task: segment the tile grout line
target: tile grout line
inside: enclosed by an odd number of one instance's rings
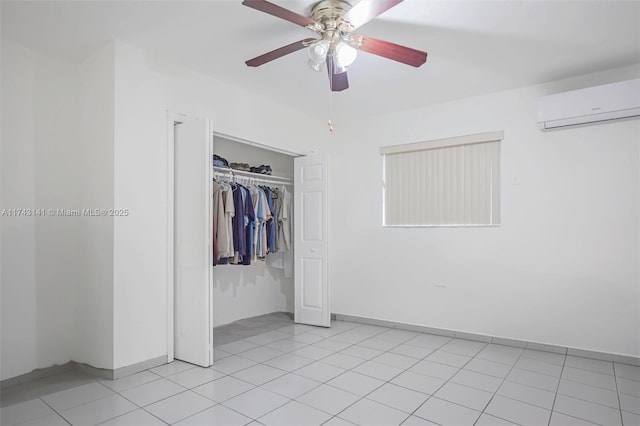
[[[550,410],[552,415],[554,411],[555,401],[557,397],[560,384],[562,380],[564,380],[582,385],[596,388],[604,390],[611,391],[610,389],[574,381],[570,379],[562,378],[562,369],[559,377],[558,375],[558,384],[555,391],[554,402],[551,409],[547,409],[543,407],[525,401],[521,401],[504,395],[498,395],[506,398],[539,408]],[[580,398],[576,396],[560,394],[589,404],[596,405],[606,408],[616,410],[613,407],[597,402]],[[510,382],[522,385],[523,386],[531,387],[549,392],[549,390],[526,384],[517,382]],[[577,419],[590,422],[590,420],[586,420],[575,416],[559,412],[560,414]],[[526,370],[534,373],[551,377],[557,377],[551,375],[530,370]],[[505,377],[504,382],[509,382]],[[583,370],[586,371],[595,372],[591,370]],[[563,369],[564,367],[564,361],[563,363]]]
[[[561,377],[561,381],[564,380],[569,382],[578,384],[584,386],[595,388],[606,391],[611,392],[615,392],[617,396],[618,402],[618,410],[622,413],[622,409],[620,401],[620,393],[626,394],[623,392],[619,392],[617,385],[617,376],[613,375],[614,381],[616,384],[616,389],[615,391],[608,388],[576,381],[571,379]],[[559,394],[576,400],[577,400],[609,409],[615,410],[617,408],[605,404],[600,402],[589,400],[573,395],[563,394]],[[585,420],[575,416],[564,413],[561,414],[576,418],[578,419]],[[596,373],[597,373],[591,370],[584,370]],[[604,373],[599,373],[600,374],[606,374]]]
[[[221,405],[225,408],[230,410],[252,420],[257,422],[258,420],[251,417],[246,414],[239,411],[234,408],[228,406],[224,404],[226,402],[237,397],[238,396],[245,394],[258,388],[260,388],[260,386],[256,386],[250,383],[246,382],[244,382],[250,384],[255,387],[250,389],[249,389],[231,397],[219,403],[215,401],[217,405]],[[288,401],[288,402],[276,408],[276,409],[281,407],[292,401]],[[233,378],[242,381],[242,380],[232,377]],[[281,395],[285,398],[287,396]],[[269,414],[267,413],[262,416]]]
[[[248,392],[249,392],[257,388],[259,388],[263,390],[271,392],[267,389],[262,389],[262,386],[266,384],[276,380],[287,374],[294,374],[296,373],[292,373],[297,370],[306,367],[304,366],[303,366],[295,370],[289,371],[288,371],[280,369],[278,370],[285,371],[285,374],[277,377],[266,382],[260,385],[256,385],[252,383],[247,382],[245,382],[250,384],[255,387],[235,396],[231,398],[229,398],[229,400]],[[266,413],[262,414],[259,418],[261,418],[286,405],[293,401],[297,402],[304,405],[322,412],[325,412],[316,408],[303,403],[303,402],[299,401],[298,402],[296,398],[290,398],[284,395],[279,394],[276,392],[272,392],[275,394],[280,395],[287,398],[288,400],[287,402],[274,408],[274,409],[269,411]],[[312,391],[323,384],[326,384],[329,380],[333,380],[334,378],[339,376],[351,370],[345,370],[344,372],[324,382],[320,382],[320,384],[312,389],[302,394],[297,397],[298,398]],[[326,340],[331,338],[329,337],[323,337],[323,338],[314,343],[308,344],[307,343],[304,347],[310,346],[321,341]],[[254,366],[251,366],[228,375],[238,380],[243,380],[231,375],[241,371],[245,370],[252,367]],[[266,364],[264,364],[264,362],[269,360],[265,360],[265,361],[257,363],[256,365],[264,365],[272,368],[276,368],[279,369],[277,367],[273,367]],[[254,418],[250,417],[243,413],[237,412],[239,413],[246,417],[251,418],[251,420],[258,422],[257,421],[259,420]],[[329,357],[336,354],[341,351],[337,351],[325,357],[321,358],[322,359]],[[361,326],[357,326],[345,331],[344,332],[358,328]],[[317,360],[311,360],[314,361],[306,365],[309,365],[315,362],[317,362],[321,359]],[[287,353],[283,353],[282,355],[278,355],[278,357],[284,355],[291,353],[291,351]],[[221,404],[225,407],[233,410],[232,408],[228,407],[222,403],[219,404]],[[258,345],[258,347],[268,347],[265,345]],[[356,345],[357,343],[356,344],[352,344],[346,347],[350,347]],[[282,340],[289,339],[287,338],[289,337],[281,339],[279,340]],[[241,357],[242,357],[239,353],[238,354],[234,354]],[[307,332],[301,332],[303,333],[299,333],[299,334],[303,334]],[[336,335],[343,333],[343,332],[340,333],[336,333]],[[332,415],[331,413],[327,413],[325,414]],[[275,357],[271,359],[278,358],[276,357]],[[252,360],[251,360],[249,361],[256,362]],[[321,337],[323,336],[319,336],[317,337]],[[332,418],[331,416],[329,420]],[[384,330],[383,332],[380,333],[384,333]],[[347,348],[342,349],[343,350]],[[294,337],[296,336],[295,334]],[[275,342],[270,342],[273,343]],[[245,352],[247,351],[242,351]],[[332,385],[327,385],[330,386]]]
[[[442,379],[431,376],[426,377],[432,377],[440,380],[444,380],[444,383],[441,385],[428,396],[428,398],[415,409],[412,412],[408,418],[415,416],[422,419],[424,418],[414,414],[425,404],[441,389],[450,381],[452,377],[453,377],[469,362],[473,359],[473,357],[467,361],[463,366],[458,368],[458,371],[454,374],[447,380]],[[449,343],[455,339],[455,337],[451,337],[449,340],[433,350],[420,361],[426,360],[426,358]],[[486,347],[486,342],[484,347],[482,348]],[[459,404],[455,405],[463,406]],[[428,419],[424,420],[432,421]],[[423,334],[428,334],[427,332]],[[419,372],[415,374],[420,374]],[[452,403],[454,402],[448,401]],[[445,336],[448,337],[450,336]],[[467,408],[469,407],[464,407]]]
[[[204,396],[193,390],[196,387],[202,386],[206,384],[229,376],[225,373],[214,370],[224,375],[223,376],[197,385],[192,387],[188,388],[168,378],[168,377],[182,373],[196,368],[199,366],[194,366],[166,376],[160,376],[159,379],[153,380],[144,384],[127,389],[125,391],[136,388],[143,385],[154,382],[160,379],[165,379],[181,387],[185,388],[185,390],[150,403],[144,406],[139,405],[127,398],[119,392],[116,392],[122,397],[154,417],[167,424],[164,420],[156,416],[145,408],[156,403],[190,391],[214,403],[213,405],[190,415],[177,421],[181,421],[214,407],[221,404]],[[155,374],[157,374],[149,370],[144,370]]]
[[[119,392],[109,388],[111,390],[117,395],[121,397],[132,404],[137,408],[134,409],[105,420],[99,423],[99,425],[113,419],[123,416],[139,409],[144,411],[166,424],[168,423],[154,415],[154,414],[146,410],[144,406],[139,405],[126,397]],[[124,391],[137,388],[139,386],[154,382],[165,377],[159,376],[159,378],[142,384],[131,388],[125,389]],[[169,397],[147,404],[147,406],[168,398]],[[187,391],[189,389],[185,389],[185,391],[177,393],[182,393]],[[176,394],[169,396],[175,396]],[[150,371],[148,370],[142,370],[145,371]],[[105,384],[104,386],[108,388]]]
[[[187,392],[191,390],[186,388],[184,390],[179,392],[160,399],[149,403],[145,405],[140,405],[117,392],[115,393],[120,396],[138,408],[135,409],[141,409],[153,416],[159,418],[145,408],[158,402],[164,401],[175,396],[176,396]],[[136,410],[132,410],[115,417],[119,417],[129,413]],[[159,419],[165,423],[163,419]],[[108,418],[105,422],[109,420]]]
[[[571,398],[591,404],[600,406],[606,408],[615,410],[615,408],[599,403],[569,395],[559,394]],[[618,409],[619,413],[620,411],[621,425],[623,424],[622,419],[622,412],[621,405],[619,399],[619,394],[620,394],[617,390],[617,380],[614,374],[614,380],[616,380],[616,392],[618,397],[618,401],[619,405]],[[563,413],[558,411],[560,414],[577,419],[589,422],[594,423],[592,420],[588,420],[575,416],[575,415]],[[564,379],[574,383],[578,383],[582,385],[590,386],[610,391],[610,389],[590,385],[568,379]],[[560,392],[556,392],[556,398],[559,393]],[[554,399],[554,403],[553,407],[555,407],[555,397]],[[560,382],[559,381],[558,388],[559,389]],[[586,371],[591,371],[590,369]],[[562,377],[559,379],[562,380]],[[554,412],[552,409],[552,413]],[[564,370],[564,364],[563,367]]]
[[[484,414],[490,415],[507,421],[512,423],[516,423],[511,420],[505,419],[499,416],[491,414],[486,412],[487,407],[491,404],[496,395],[500,396],[502,395],[498,395],[498,392],[503,385],[507,381],[506,379],[513,370],[518,362],[522,357],[526,349],[527,348],[519,348],[521,349],[520,353],[505,376],[502,379],[500,384],[493,393],[493,394],[487,403],[482,410],[480,415],[473,424],[475,425],[481,416]],[[549,418],[552,416],[550,411]],[[522,400],[517,402],[523,402]]]
[[[555,406],[557,398],[560,385],[562,381],[562,377],[564,372],[564,369],[566,364],[567,356],[566,352],[563,360],[563,364],[561,370],[557,387],[555,393],[554,398],[551,409],[551,415],[549,419],[548,425],[550,425],[551,419],[555,410]]]
[[[497,393],[506,380],[506,378],[511,372],[515,366],[515,365],[522,356],[525,349],[521,347],[521,351],[518,357],[514,362],[509,371],[502,380],[500,384],[493,393],[491,397],[480,412],[480,414],[474,422],[474,426],[478,422],[480,418],[484,414],[486,409],[490,404],[493,399],[497,394]],[[479,351],[466,363],[459,369],[461,370],[470,362],[478,356],[488,345],[494,343],[488,343]],[[485,414],[507,421],[511,423],[516,423],[498,416],[487,413]],[[475,372],[480,374],[484,374],[491,377],[496,377],[491,375],[475,371]],[[477,359],[483,359],[482,357]],[[472,369],[468,371],[473,371]],[[456,383],[455,381],[451,383]],[[469,406],[465,408],[470,408]]]
[[[217,370],[212,366],[207,368],[211,368],[225,375],[224,376],[205,383],[203,385],[226,377],[230,377],[243,382],[249,384],[254,387],[231,397],[222,402],[219,402],[211,400],[213,402],[217,405],[221,405],[226,408],[243,416],[244,417],[248,418],[252,421],[258,422],[257,419],[247,415],[246,413],[242,413],[224,404],[226,402],[237,397],[259,388],[263,390],[271,392],[271,391],[262,388],[263,385],[272,381],[276,380],[291,372],[274,367],[264,364],[264,362],[290,353],[291,352],[287,352],[272,358],[268,359],[262,362],[257,362],[253,365],[248,367],[243,368],[232,373],[228,373]],[[256,385],[236,377],[232,375],[245,370],[253,367],[259,365],[263,365],[269,367],[278,369],[286,373],[268,381],[260,385]],[[285,337],[266,344],[256,344],[256,347],[230,355],[231,356],[238,356],[249,361],[256,362],[248,358],[242,357],[240,354],[244,352],[262,347],[265,347],[269,349],[274,350],[275,349],[267,347],[266,345],[290,338],[291,337]],[[282,396],[288,399],[288,401],[261,415],[260,418],[265,416],[291,402],[294,400],[283,395],[273,392],[274,394]],[[265,332],[281,330],[279,329],[287,327],[285,326],[275,329],[270,329]],[[191,415],[185,418],[180,420],[181,421],[200,413],[198,412]],[[257,336],[266,333],[263,332],[250,337]],[[201,412],[213,407],[211,407],[208,408],[199,412]],[[309,346],[311,344],[307,344],[303,347]],[[244,340],[244,338],[238,340]],[[214,348],[214,354],[215,352],[215,346]],[[196,394],[201,395],[196,392]],[[198,385],[197,387],[202,385]],[[209,400],[209,398],[205,398]]]
[[[341,419],[338,415],[357,403],[365,399],[385,406],[400,412],[404,414],[408,414],[406,412],[399,409],[383,403],[376,401],[368,399],[367,397],[379,389],[387,384],[391,384],[395,385],[394,383],[391,383],[391,381],[411,368],[417,364],[422,361],[428,356],[436,350],[432,350],[429,354],[422,358],[417,360],[410,366],[406,368],[399,373],[389,379],[385,381],[378,378],[370,376],[366,374],[353,371],[355,372],[353,373],[362,374],[367,377],[382,381],[383,383],[370,391],[366,394],[362,396],[356,395],[361,397],[352,404],[335,414],[334,417],[337,417]],[[408,341],[424,333],[417,332],[418,334],[395,345],[370,359],[366,360],[362,363],[357,365],[359,366],[367,362],[369,362],[378,357],[385,354],[392,354],[402,356],[409,358],[413,358],[407,356],[390,352],[393,349],[399,346],[404,344]],[[399,385],[396,385],[405,389],[420,393],[427,396],[427,401],[430,396],[421,392],[416,391]],[[409,413],[400,424],[404,423],[408,419],[414,414]],[[374,336],[378,336],[396,328],[390,328],[388,330]],[[343,351],[350,347],[356,346],[359,342],[341,350]],[[341,375],[352,370],[358,366],[348,370],[341,374]],[[382,364],[386,366],[393,367],[386,364]],[[444,345],[449,342],[445,342]],[[369,349],[375,349],[374,347]],[[327,386],[335,387],[331,385]],[[362,341],[367,340],[366,338]]]
[[[346,369],[341,373],[336,376],[329,379],[327,381],[321,382],[321,384],[298,396],[292,400],[309,407],[315,409],[333,416],[326,421],[330,421],[333,417],[338,417],[338,415],[346,410],[360,401],[364,399],[369,395],[374,392],[381,387],[388,383],[396,377],[408,370],[409,367],[391,378],[387,381],[383,381],[381,385],[372,390],[368,393],[362,396],[349,391],[335,387],[335,386],[328,384],[328,382],[336,378],[341,376],[350,371],[358,374],[362,374],[366,376],[376,380],[380,380],[379,378],[373,377],[362,373],[356,372],[352,370],[367,362],[372,361],[372,359],[362,359],[362,362],[349,369]],[[311,392],[322,384],[353,394],[359,398],[351,404],[340,411],[336,414],[329,413],[318,409],[296,399],[299,398]],[[358,346],[362,342],[371,338],[378,336],[394,329],[392,328],[384,327],[389,329],[365,338],[357,342],[349,344],[348,346],[327,356],[314,361],[316,362],[342,352],[347,349],[354,346]],[[380,354],[375,356],[374,358],[386,353],[389,353],[390,350],[405,343],[407,341],[412,339],[410,338],[393,346],[386,351],[384,351]],[[385,404],[381,404],[405,414],[407,413],[394,407],[391,407]],[[304,366],[290,372],[289,373],[295,374],[295,370],[296,371],[305,367]],[[415,363],[411,365],[413,366],[425,358],[421,359],[417,359]],[[357,326],[343,332],[356,329],[360,326]],[[327,340],[334,336],[330,336],[321,340]],[[416,336],[413,336],[412,338],[424,333],[417,332]],[[332,364],[327,364],[332,366],[339,367]],[[403,420],[404,423],[408,418],[408,417]],[[355,358],[359,358],[360,357],[351,356]],[[343,333],[335,333],[337,335]],[[349,343],[348,341],[343,343]],[[368,348],[371,349],[376,349],[374,348]],[[278,379],[276,378],[271,381]],[[443,345],[447,343],[446,341]],[[409,417],[412,415],[410,413]],[[405,389],[412,390],[407,388]]]
[[[120,393],[123,392],[130,390],[135,389],[142,386],[164,379],[169,380],[165,378],[167,377],[160,376],[156,379],[154,379],[148,382],[142,383],[123,390],[121,391],[117,391],[113,389],[109,388],[109,389],[118,394],[122,394]],[[143,370],[146,371],[150,371],[148,370]],[[176,382],[171,382],[174,383]]]
[[[412,367],[408,367],[408,368],[399,373],[398,374],[387,381],[383,381],[384,383],[367,394],[364,396],[359,399],[361,399],[365,398],[368,395],[388,383],[396,386],[401,387],[404,389],[419,393],[421,393],[427,396],[431,396],[427,394],[398,384],[392,383],[390,381],[394,379],[405,372]],[[328,384],[328,382],[346,373],[347,372],[353,370],[351,369],[347,370],[346,370],[338,375],[326,381],[321,383],[321,384],[325,384],[328,386],[330,386],[340,390],[344,390]],[[377,380],[382,380],[376,377],[370,376],[366,374],[353,371],[355,372],[353,373],[361,374],[367,377]],[[358,364],[358,366],[373,360],[371,359],[367,360],[364,360],[364,362],[360,364]],[[417,359],[416,363],[415,362],[412,366],[414,365],[423,360],[424,359]],[[297,397],[300,397],[312,391],[313,389],[311,390],[306,392]],[[350,393],[354,394],[352,395],[361,396],[349,391],[345,391]],[[381,403],[382,404],[391,408],[397,409],[397,408],[389,406],[385,404]],[[296,369],[290,373],[295,374]],[[349,347],[353,346],[357,345],[357,343],[350,346]],[[400,344],[393,347],[397,347],[403,343]],[[382,352],[384,353],[382,354],[386,353],[388,352]],[[378,356],[382,355],[381,353],[380,355],[376,355]],[[304,402],[300,402],[303,403],[304,405]],[[336,352],[337,353],[341,351]],[[338,414],[334,415],[337,416],[337,415]],[[392,367],[394,366],[389,366]]]
[[[576,381],[568,378],[563,378],[562,375],[563,369],[561,369],[560,375],[556,376],[532,370],[525,369],[521,367],[517,367],[518,369],[525,370],[529,372],[549,377],[558,378],[559,382],[555,392],[556,396],[560,393],[558,391],[561,381],[563,380],[580,385],[599,389],[611,392],[616,392],[608,388]],[[611,409],[615,409],[614,407],[598,402],[586,399],[573,395],[559,394],[565,396],[591,404]],[[505,381],[549,392],[554,392],[547,389],[528,384],[517,382],[512,382],[505,379]],[[524,401],[517,400],[508,396],[500,395],[506,398],[512,399],[520,402],[540,408],[546,409],[546,408]],[[582,370],[587,372],[597,373],[593,370]],[[560,414],[571,416],[575,418],[579,418],[563,413]],[[604,373],[598,373],[601,374],[606,374]],[[555,403],[555,396],[554,401]]]
[[[308,364],[297,369],[291,371],[283,370],[279,368],[270,366],[263,363],[270,360],[268,359],[262,362],[256,363],[256,365],[263,365],[269,367],[278,369],[285,372],[285,374],[272,379],[260,385],[256,385],[249,382],[245,382],[255,386],[255,387],[233,397],[228,399],[227,401],[243,394],[251,391],[257,388],[267,391],[272,392],[271,390],[261,388],[266,384],[272,382],[288,374],[295,374],[294,372],[316,362],[320,361],[322,359],[332,356],[336,354],[341,351],[336,351],[331,354],[317,360],[308,358],[306,358],[312,360],[312,362]],[[333,415],[331,413],[327,413],[314,407],[312,407],[296,399],[312,391],[323,384],[326,384],[329,380],[333,380],[334,378],[339,376],[350,370],[345,370],[344,372],[324,382],[319,382],[319,385],[302,394],[295,398],[290,398],[286,395],[282,395],[276,392],[272,393],[285,397],[289,400],[285,403],[276,407],[258,417],[261,418],[267,415],[288,404],[293,401],[307,406],[313,409],[320,411],[329,415]],[[323,337],[323,338],[314,343],[308,344],[302,347],[307,347],[319,342],[325,340],[329,339],[331,337]],[[237,372],[227,375],[239,380],[243,381],[243,380],[231,375],[238,372],[243,371],[254,366],[243,369],[237,371]],[[243,413],[239,413],[246,417],[251,418],[252,422],[253,421],[259,422],[257,418],[250,417]],[[271,359],[274,359],[280,356],[286,355],[291,353],[292,351],[287,352],[289,353],[284,353],[275,357]],[[220,403],[224,406],[228,408],[233,410],[232,408],[228,407],[222,403]],[[289,339],[289,337],[278,340],[278,341],[282,340]],[[268,347],[265,345],[259,345],[259,347]],[[351,329],[359,328],[357,326]],[[303,334],[307,332],[303,332],[298,334]],[[237,354],[235,355],[242,357],[241,355]],[[336,333],[337,335],[342,333]],[[322,337],[321,335],[317,337]],[[327,365],[332,365],[331,363]],[[296,336],[294,333],[294,337]],[[270,344],[275,342],[271,342]],[[354,345],[350,345],[349,347]],[[256,361],[250,360],[254,362]]]
[[[53,410],[59,415],[66,421],[70,423],[67,418],[62,415],[61,412],[81,407],[107,398],[115,395],[119,395],[119,393],[101,383],[97,378],[94,382],[88,383],[84,385],[78,386],[79,387],[91,384],[98,384],[106,389],[112,393],[99,398],[84,402],[78,405],[64,409],[59,412],[49,405],[43,398],[44,397],[55,394],[57,392],[39,397],[38,398]],[[78,389],[77,388],[71,388],[59,392],[64,392],[73,389]],[[126,414],[131,411],[126,412],[121,414]],[[107,419],[106,421],[111,419]]]
[[[617,373],[616,375],[615,363],[612,363],[613,368],[614,372],[614,379],[616,386],[616,391],[618,403],[620,420],[620,424],[624,426],[624,419],[622,413],[622,406],[620,398],[620,392],[618,386]]]
[[[46,405],[59,416],[68,424],[71,425],[70,421],[67,420],[59,411],[55,409],[40,397],[38,399],[44,403]]]
[[[168,423],[147,410],[143,407],[140,406],[136,404],[131,401],[128,401],[134,404],[137,408],[133,410],[121,414],[117,416],[103,421],[97,424],[96,426],[98,426],[109,421],[123,416],[131,413],[138,410],[141,410],[145,412],[167,425],[169,425],[169,423]]]
[[[343,375],[357,367],[371,360],[362,359],[362,362],[349,369],[346,369],[341,373],[336,376],[329,379],[321,383],[321,385],[315,387],[293,399],[292,400],[316,410],[317,410],[330,415],[331,417],[326,421],[329,421],[340,414],[363,399],[369,394],[373,392],[386,383],[386,382],[374,389],[364,396],[359,395],[352,392],[341,389],[327,383],[334,379]],[[298,401],[297,399],[311,392],[323,384],[339,390],[347,392],[354,395],[358,397],[358,399],[337,413],[335,414],[329,413],[320,409],[307,404],[301,401]],[[363,341],[364,341],[389,331],[390,330],[386,330],[381,332],[365,338],[355,343],[350,344],[346,347],[327,356],[320,359],[324,359],[337,354],[351,347],[356,346]],[[344,331],[345,332],[359,328],[360,326],[355,327]],[[304,366],[290,372],[295,374],[294,371],[304,368]],[[322,339],[323,340],[328,340],[333,336]],[[342,368],[331,364],[327,364],[335,367]],[[365,375],[367,377],[374,378],[372,376]],[[354,358],[359,358],[360,357],[351,356]],[[379,381],[381,379],[373,378]],[[338,333],[335,335],[342,334],[343,333]],[[349,343],[351,342],[342,342],[345,343]],[[346,354],[342,355],[350,356]],[[399,345],[393,346],[395,347]],[[319,360],[315,361],[318,362]]]

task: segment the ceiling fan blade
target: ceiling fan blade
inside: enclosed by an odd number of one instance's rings
[[[354,30],[365,24],[391,8],[402,2],[404,0],[361,0],[341,17],[341,20],[350,23]]]
[[[416,67],[418,67],[425,63],[427,58],[427,53],[422,51],[399,45],[370,37],[356,35],[351,38],[356,41],[353,46],[363,51],[387,58],[393,60]]]
[[[329,76],[331,90],[335,92],[339,91],[343,91],[349,87],[348,81],[347,72],[337,73],[335,71],[334,65],[333,56],[328,55],[326,61],[327,68]]]
[[[256,67],[274,60],[291,53],[295,52],[304,48],[308,45],[308,43],[312,42],[316,39],[310,38],[292,43],[259,56],[249,60],[245,62],[247,66]]]
[[[313,25],[316,23],[309,18],[264,0],[244,0],[242,4],[249,7],[263,12],[288,21],[301,26],[305,27],[308,25]]]

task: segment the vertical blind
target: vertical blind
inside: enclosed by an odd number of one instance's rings
[[[503,138],[499,132],[500,139],[496,141],[496,134],[472,135],[472,138],[465,137],[419,144],[383,148],[384,158],[384,226],[423,226],[492,225],[500,223],[500,140]]]

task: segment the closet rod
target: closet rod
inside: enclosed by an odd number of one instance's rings
[[[274,176],[250,172],[234,169],[216,166],[212,166],[215,172],[219,174],[224,174],[229,175],[232,177],[236,176],[241,177],[258,180],[262,182],[269,182],[277,184],[293,184],[293,178]]]

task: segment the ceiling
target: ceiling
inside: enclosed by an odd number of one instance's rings
[[[312,71],[307,65],[306,51],[302,50],[257,68],[248,68],[243,61],[298,40],[315,35],[308,30],[244,6],[240,0],[176,1],[1,1],[1,37],[32,48],[52,53],[73,61],[80,61],[89,53],[116,38],[144,50],[157,57],[171,61],[313,114],[326,116],[331,102],[334,116],[352,118],[405,109],[432,103],[538,83],[640,62],[640,1],[584,0],[406,0],[359,29],[360,33],[429,52],[426,65],[414,68],[362,52],[349,71],[350,89],[330,96],[327,74]],[[270,0],[275,3],[304,15],[309,14],[313,0]]]

